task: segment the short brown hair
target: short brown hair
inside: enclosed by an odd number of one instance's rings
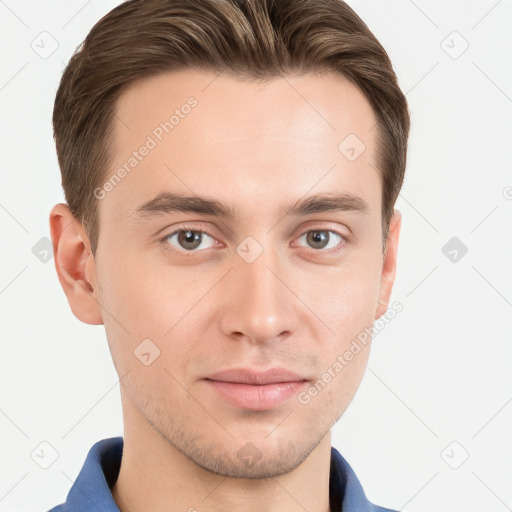
[[[109,169],[115,105],[124,88],[136,80],[169,71],[195,68],[207,71],[226,71],[245,79],[266,80],[287,72],[300,73],[334,71],[349,79],[362,90],[371,104],[377,118],[378,168],[382,178],[382,221],[383,241],[387,240],[391,215],[404,178],[410,121],[406,98],[400,89],[387,53],[366,25],[350,7],[341,0],[129,0],[119,5],[97,22],[71,58],[63,74],[56,96],[53,115],[54,134],[65,196],[73,216],[83,224],[91,243],[91,251],[95,254],[99,235],[98,200],[92,193],[103,181]]]

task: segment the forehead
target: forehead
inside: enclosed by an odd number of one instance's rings
[[[348,192],[366,196],[368,204],[380,199],[380,181],[375,171],[375,151],[376,119],[370,104],[362,92],[346,78],[336,74],[312,75],[284,75],[262,83],[224,74],[207,73],[193,70],[185,70],[177,72],[169,72],[134,82],[121,95],[117,103],[113,123],[112,164],[105,178],[105,182],[120,169],[125,168],[121,181],[109,190],[106,201],[100,201],[100,209],[108,204],[121,216],[125,216],[141,202],[164,190],[187,192],[200,195],[211,195],[232,204],[235,199],[268,201],[272,197],[298,198],[314,187],[316,193],[346,187]]]
[[[175,128],[180,124],[180,130],[173,133],[173,139],[179,138],[179,134],[198,130],[209,135],[205,142],[223,139],[227,135],[242,140],[248,136],[253,139],[256,131],[262,136],[285,137],[299,141],[318,143],[317,136],[330,134],[336,140],[350,130],[365,139],[376,122],[372,108],[361,90],[346,78],[338,74],[327,74],[283,75],[261,82],[222,73],[215,74],[192,70],[184,70],[176,72],[169,72],[133,82],[118,99],[114,124],[115,132],[126,142],[143,133],[151,133],[155,126],[171,119],[174,113],[180,118],[172,121]],[[185,106],[195,100],[198,106],[189,109]],[[186,123],[180,123],[184,116],[191,118]],[[188,116],[190,110],[196,115]]]

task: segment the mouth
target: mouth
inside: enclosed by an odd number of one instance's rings
[[[276,407],[292,397],[307,385],[311,381],[307,377],[282,368],[274,368],[264,371],[259,371],[249,368],[237,368],[220,372],[203,379],[215,393],[219,397],[237,408],[252,410],[267,410]]]

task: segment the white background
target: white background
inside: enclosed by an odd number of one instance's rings
[[[399,0],[385,1],[354,0],[349,2],[387,49],[411,108],[412,128],[406,181],[397,204],[403,215],[398,274],[392,299],[402,302],[404,310],[375,338],[367,372],[356,397],[333,431],[333,443],[352,465],[371,501],[381,505],[411,512],[435,511],[501,512],[512,508],[512,273],[511,269],[512,159],[512,0],[452,1]],[[109,353],[103,327],[83,324],[73,316],[55,273],[53,258],[43,264],[31,250],[49,232],[48,215],[53,204],[64,201],[50,123],[54,97],[65,64],[95,22],[119,2],[94,0],[50,1],[0,0],[1,67],[0,71],[1,143],[0,225],[2,230],[0,289],[1,328],[0,387],[0,511],[41,511],[63,502],[94,441],[123,434],[118,380]],[[42,469],[30,455],[45,440],[58,451],[58,459],[47,469]],[[57,51],[44,60],[30,46],[45,30],[58,43]],[[441,250],[454,235],[469,249],[454,263]]]

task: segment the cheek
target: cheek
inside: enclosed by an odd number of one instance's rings
[[[146,265],[142,258],[129,258],[119,256],[115,265],[113,257],[107,272],[103,272],[101,281],[103,293],[101,299],[106,334],[116,369],[121,376],[134,369],[133,379],[143,370],[145,381],[152,382],[165,382],[171,377],[166,372],[157,377],[158,369],[178,375],[183,372],[201,349],[197,347],[198,341],[202,337],[196,335],[201,324],[198,315],[202,315],[207,300],[212,300],[208,296],[200,300],[219,277],[212,274],[210,285],[208,276],[182,272],[167,265],[154,264]],[[144,359],[154,360],[149,367],[144,366]]]
[[[354,265],[341,266],[334,272],[331,268],[329,273],[315,275],[314,286],[307,286],[302,289],[302,293],[307,297],[312,310],[328,325],[337,339],[349,339],[365,328],[372,325],[377,305],[380,282],[380,274],[374,261],[361,261]]]
[[[152,347],[151,354],[153,358],[160,346],[159,340],[163,331],[169,329],[169,318],[164,325],[162,312],[164,305],[155,295],[151,285],[154,279],[149,275],[145,266],[137,262],[135,258],[116,252],[116,248],[112,246],[103,251],[101,260],[97,261],[99,289],[98,299],[101,305],[102,314],[107,338],[115,366],[121,376],[136,365],[141,366],[141,361],[136,359],[136,349],[146,339],[152,340],[157,348]],[[162,322],[154,322],[160,315]]]
[[[361,258],[351,264],[341,267],[327,276],[319,275],[315,282],[318,286],[303,289],[304,294],[309,293],[308,300],[312,310],[330,329],[320,327],[316,334],[316,351],[320,357],[320,389],[324,383],[325,388],[320,399],[326,406],[335,408],[337,413],[343,411],[353,397],[363,376],[367,364],[371,340],[371,328],[373,324],[378,302],[380,279],[378,258]],[[325,335],[320,335],[321,329]],[[320,325],[318,321],[313,325]]]
[[[103,299],[107,308],[118,321],[118,328],[122,326],[135,337],[161,337],[176,321],[175,317],[185,312],[183,297],[183,287],[177,272],[171,273],[168,266],[161,266],[157,261],[145,262],[143,258],[129,255],[129,249],[124,255],[112,248],[108,261],[102,261],[101,281],[104,291]]]
[[[362,379],[367,364],[369,352],[369,345],[362,346],[349,356],[350,360],[347,359],[347,351],[342,351],[338,355],[333,354],[324,367],[323,371],[313,383],[305,390],[299,394],[297,398],[303,409],[298,409],[310,419],[306,420],[316,424],[320,418],[331,423],[324,428],[330,428],[341,416],[347,408],[354,397]]]

